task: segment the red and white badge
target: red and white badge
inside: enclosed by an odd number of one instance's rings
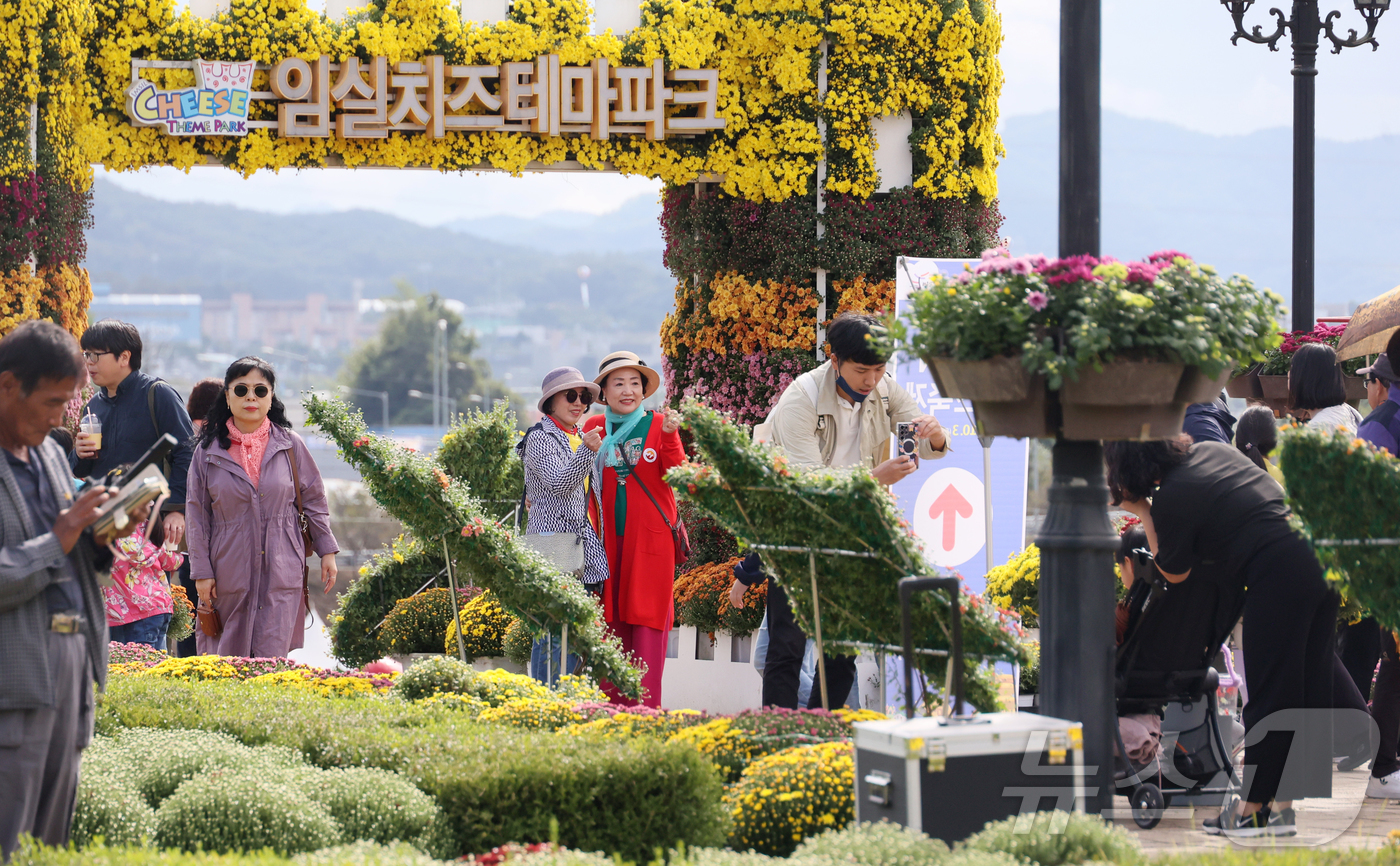
[[[653,448],[648,447],[643,452],[643,459],[649,463],[655,463],[658,456],[656,450]]]

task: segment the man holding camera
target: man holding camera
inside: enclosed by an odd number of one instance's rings
[[[156,540],[178,544],[183,540],[185,527],[185,490],[188,471],[193,452],[193,426],[179,395],[170,384],[142,372],[142,340],[135,325],[107,318],[89,327],[81,337],[82,354],[93,383],[100,388],[83,410],[97,417],[102,427],[99,436],[81,431],[76,438],[72,472],[79,477],[104,475],[120,465],[136,463],[165,433],[173,436],[179,444],[171,451],[168,467],[161,467],[170,486],[170,496],[162,507],[163,517]]]
[[[934,416],[921,414],[916,400],[887,373],[888,357],[869,346],[869,336],[882,325],[876,316],[849,312],[838,315],[827,331],[831,360],[795,380],[785,391],[765,423],[773,444],[782,449],[792,463],[800,466],[842,468],[866,466],[881,484],[891,485],[914,472],[918,464],[916,457],[902,452],[889,458],[889,437],[899,431],[901,422],[911,426],[917,458],[939,459],[948,452],[947,434]],[[797,625],[784,590],[771,582],[768,593],[768,652],[764,670],[763,705],[796,709],[806,637]],[[827,654],[824,665],[828,683],[827,694],[835,707],[843,703],[855,680],[855,657]],[[728,595],[732,607],[742,608],[745,588],[766,579],[756,552],[735,567],[736,579]],[[821,688],[813,687],[808,708],[821,707]]]
[[[81,751],[92,741],[94,684],[105,685],[108,661],[108,630],[94,563],[99,551],[87,530],[113,491],[95,484],[77,495],[62,448],[47,435],[62,424],[66,405],[77,396],[84,377],[83,358],[73,336],[49,321],[24,322],[0,342],[0,513],[0,735],[0,859],[9,859],[21,834],[30,834],[48,845],[66,845],[74,810]]]

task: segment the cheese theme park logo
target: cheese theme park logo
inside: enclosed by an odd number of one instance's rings
[[[558,55],[543,55],[534,60],[473,67],[448,64],[441,55],[390,64],[384,55],[363,61],[353,56],[337,64],[324,54],[313,61],[288,57],[267,70],[270,91],[249,91],[255,63],[132,61],[133,82],[128,90],[127,111],[133,125],[160,126],[170,135],[244,135],[248,129],[271,128],[282,138],[385,138],[391,132],[416,132],[440,139],[450,132],[517,132],[555,137],[574,133],[598,140],[635,134],[657,142],[671,136],[695,136],[726,127],[717,110],[719,75],[714,69],[666,69],[660,59],[641,67],[615,66],[602,57],[584,66],[562,65]],[[199,86],[175,91],[161,91],[139,76],[141,68],[187,68],[194,66]],[[257,100],[276,104],[276,119],[249,120],[249,103]]]
[[[137,79],[127,91],[127,112],[134,125],[159,127],[171,135],[246,135],[250,97],[250,87],[255,64],[251,62],[227,62],[196,60],[193,65],[197,81],[196,87],[169,91],[158,90],[150,81]]]

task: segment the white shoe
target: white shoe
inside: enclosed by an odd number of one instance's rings
[[[1400,800],[1400,770],[1383,777],[1369,777],[1365,797],[1370,798]]]

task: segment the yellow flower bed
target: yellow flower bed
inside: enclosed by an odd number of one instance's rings
[[[573,709],[575,703],[549,698],[527,698],[509,701],[498,707],[488,707],[480,711],[477,717],[479,721],[498,723],[535,730],[557,730],[583,721],[585,717]]]
[[[854,763],[852,746],[844,741],[791,748],[757,760],[746,769],[741,779],[727,791],[725,801],[734,822],[729,842],[731,848],[784,857],[789,855],[803,839],[829,829],[845,827],[854,819]]]
[[[671,710],[653,714],[619,712],[610,717],[571,726],[564,731],[569,734],[591,734],[617,738],[628,738],[642,736],[667,739],[679,731],[704,721],[704,717],[700,712],[692,710]]]
[[[727,718],[718,718],[703,724],[681,729],[669,738],[669,742],[682,742],[694,747],[714,763],[724,777],[735,778],[751,763],[760,747],[753,735],[749,732],[735,729],[731,720]]]

